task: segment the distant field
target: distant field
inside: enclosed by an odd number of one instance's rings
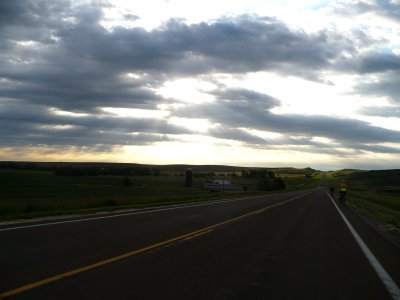
[[[68,176],[55,175],[54,171],[49,170],[23,169],[8,169],[2,168],[0,172],[0,220],[35,217],[47,215],[64,214],[137,207],[142,207],[208,200],[230,197],[242,196],[266,193],[257,189],[258,178],[252,178],[239,176],[240,172],[223,172],[223,170],[213,174],[213,179],[229,179],[233,183],[243,185],[247,189],[234,191],[210,192],[202,187],[208,178],[200,177],[193,177],[193,186],[189,188],[184,187],[185,178],[183,174],[185,169],[180,172],[173,171],[162,172],[156,176],[122,175]],[[282,173],[278,174],[285,182],[286,188],[280,192],[316,187],[320,179],[316,177],[307,178],[303,174]]]
[[[374,221],[395,231],[400,232],[400,170],[363,171],[351,170],[343,170],[341,171],[331,172],[327,173],[327,184],[333,183],[337,186],[343,179],[347,180],[349,186],[348,199],[349,205],[358,210],[361,214]]]
[[[4,164],[0,163],[0,221],[19,218],[30,218],[49,215],[81,213],[129,208],[137,208],[251,195],[284,192],[317,187],[320,181],[320,172],[310,169],[298,169],[290,168],[268,169],[285,182],[285,189],[268,192],[258,190],[257,184],[261,178],[251,177],[252,169],[224,166],[195,166],[192,188],[184,187],[186,165],[152,166],[121,164],[64,164],[60,163],[28,164]],[[326,172],[327,186],[332,183],[337,186],[345,178],[349,184],[348,204],[368,218],[400,232],[400,170],[369,171],[345,170],[332,172]],[[213,179],[228,179],[233,183],[247,187],[243,190],[211,192],[203,188],[205,181]],[[69,170],[77,166],[85,170],[86,174],[70,174]],[[60,170],[67,170],[69,175],[58,175]]]

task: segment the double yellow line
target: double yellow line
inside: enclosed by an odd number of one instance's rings
[[[1,293],[0,294],[0,299],[3,299],[47,284],[69,277],[106,265],[155,249],[182,240],[189,240],[208,233],[216,228],[242,219],[262,213],[267,210],[280,206],[310,194],[310,192],[272,205],[267,207],[262,208],[252,212],[230,219],[221,222],[195,231],[169,239],[164,241],[141,248],[127,253],[104,260],[76,269],[60,274],[41,280]]]

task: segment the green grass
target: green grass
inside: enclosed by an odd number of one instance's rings
[[[167,176],[129,176],[130,183],[129,187],[124,187],[124,176],[109,175],[99,176],[57,176],[52,171],[38,170],[14,170],[0,169],[0,220],[6,220],[18,218],[28,218],[41,216],[110,210],[125,208],[135,208],[200,201],[242,196],[282,192],[316,187],[319,182],[319,178],[305,178],[305,176],[290,174],[286,176],[281,173],[281,178],[285,181],[287,189],[279,191],[264,192],[257,190],[258,178],[252,178],[237,176],[229,178],[233,183],[246,186],[247,190],[216,192],[212,193],[202,188],[206,178],[193,177],[193,187],[189,188],[184,187],[184,176],[171,175]]]
[[[379,221],[379,223],[393,226],[400,229],[400,197],[390,197],[386,195],[382,195],[365,192],[354,192],[349,194],[349,201],[350,205],[357,209],[364,215],[373,220]]]
[[[393,174],[400,174],[400,171],[393,170],[381,171],[359,172],[355,170],[343,170],[339,171],[326,173],[327,179],[327,187],[331,184],[338,186],[342,180],[347,180],[349,187],[347,203],[365,216],[379,224],[394,227],[400,229],[400,182],[396,182]]]
[[[202,188],[206,178],[193,177],[193,188],[184,188],[184,176],[178,176],[184,172],[164,172],[164,176],[130,176],[130,186],[124,187],[124,176],[111,175],[95,176],[58,176],[48,170],[0,169],[0,220],[6,220],[20,218],[30,218],[51,215],[94,212],[94,211],[113,210],[128,208],[136,208],[192,202],[242,196],[275,193],[309,189],[317,187],[321,179],[320,173],[306,178],[305,174],[279,173],[280,178],[285,181],[286,186],[285,190],[266,192],[257,190],[258,178],[253,178],[237,176],[228,177],[234,173],[219,173],[216,178],[230,179],[233,183],[247,186],[247,190],[216,192],[212,193]],[[325,173],[327,187],[332,183],[337,186],[342,179],[347,179],[349,186],[349,194],[348,201],[349,205],[359,210],[362,214],[383,224],[387,224],[400,228],[400,186],[392,182],[388,185],[385,180],[379,177],[381,173],[373,173],[373,178],[369,177],[367,173],[351,177],[355,170],[343,170]]]

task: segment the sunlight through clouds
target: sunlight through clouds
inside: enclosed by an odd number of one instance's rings
[[[162,88],[158,89],[158,93],[165,98],[169,98],[174,100],[178,100],[185,103],[197,103],[212,102],[214,99],[214,97],[207,93],[217,88],[212,83],[199,81],[195,79],[179,79],[172,81],[166,81]]]
[[[400,165],[400,97],[400,32],[399,1],[371,1],[358,2],[347,0],[222,1],[160,0],[138,1],[108,0],[100,1],[84,0],[0,1],[3,23],[0,33],[0,135],[0,159],[51,160],[72,160],[99,160],[146,163],[208,163],[259,166],[291,166],[320,168],[389,168]]]
[[[168,120],[169,123],[187,128],[196,132],[205,133],[210,128],[211,124],[205,119],[185,118],[177,117],[173,117]]]
[[[169,116],[169,112],[164,110],[150,110],[142,109],[122,108],[110,107],[106,107],[101,109],[105,112],[110,113],[122,118],[127,117],[134,118],[161,119],[165,118],[165,117]]]

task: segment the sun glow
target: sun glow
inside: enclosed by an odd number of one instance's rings
[[[162,88],[158,89],[158,94],[166,98],[174,99],[186,103],[190,103],[197,104],[214,101],[214,97],[208,93],[216,88],[214,84],[207,82],[190,78],[185,79],[181,79],[173,81],[167,81]]]
[[[62,110],[55,108],[50,108],[49,111],[54,114],[61,116],[78,117],[84,117],[89,115],[85,113],[79,113],[67,111]]]
[[[103,110],[103,111],[114,115],[120,117],[141,118],[149,118],[162,119],[170,115],[169,111],[161,110],[152,110],[140,109],[124,108],[106,107],[101,109]]]
[[[192,118],[190,118],[173,117],[168,120],[169,123],[180,126],[184,127],[197,132],[204,133],[210,128],[210,124],[208,120],[204,119]]]

